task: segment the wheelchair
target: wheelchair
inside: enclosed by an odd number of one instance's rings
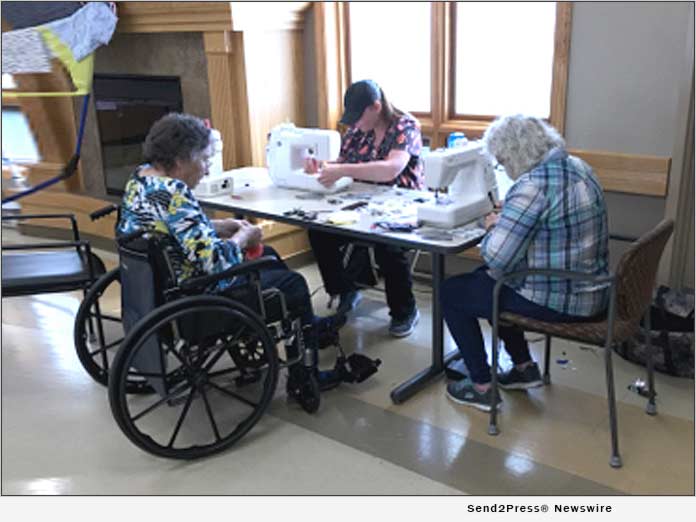
[[[274,396],[281,368],[288,368],[288,393],[310,414],[319,409],[321,388],[318,379],[317,345],[305,342],[307,332],[287,308],[284,295],[277,289],[261,289],[258,272],[277,263],[274,257],[263,257],[237,265],[221,273],[190,278],[178,284],[173,267],[173,248],[164,234],[152,231],[139,231],[117,239],[120,260],[119,275],[107,274],[93,290],[95,295],[118,279],[121,286],[122,318],[125,335],[109,368],[108,392],[111,411],[120,429],[139,448],[157,456],[178,459],[192,459],[209,456],[229,448],[251,430],[265,412]],[[240,295],[204,293],[219,280],[241,278],[235,289]],[[279,358],[277,345],[285,343],[286,361]],[[345,381],[346,375],[339,375],[335,382]],[[337,334],[329,341],[338,344]]]

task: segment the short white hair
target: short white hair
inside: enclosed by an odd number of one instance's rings
[[[528,172],[541,162],[549,151],[557,147],[565,148],[565,142],[557,130],[540,118],[518,114],[502,117],[495,120],[484,133],[483,139],[485,152],[504,167],[508,175],[513,179],[517,179],[523,174]]]

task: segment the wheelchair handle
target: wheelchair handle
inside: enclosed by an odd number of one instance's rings
[[[119,210],[119,205],[112,204],[97,210],[89,214],[90,219],[93,221],[100,219],[114,212],[115,211]]]

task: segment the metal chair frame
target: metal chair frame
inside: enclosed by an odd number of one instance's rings
[[[610,465],[616,469],[622,466],[618,441],[618,425],[612,359],[612,351],[616,341],[615,324],[617,313],[617,294],[618,280],[623,275],[618,272],[604,276],[597,276],[571,271],[548,269],[528,269],[505,274],[498,279],[494,287],[492,317],[492,337],[491,406],[488,432],[490,436],[500,434],[497,424],[497,406],[496,402],[498,381],[499,328],[501,321],[509,321],[514,325],[522,327],[526,330],[545,334],[544,377],[544,384],[550,384],[550,360],[551,336],[578,341],[573,337],[565,337],[556,333],[551,334],[541,328],[533,328],[517,324],[500,311],[500,293],[504,284],[511,280],[537,275],[575,281],[585,281],[596,284],[609,283],[609,301],[606,313],[601,319],[607,321],[607,329],[603,345],[588,341],[584,341],[604,348],[605,367],[611,436],[611,452]],[[644,327],[647,331],[646,339],[648,355],[647,371],[648,377],[648,400],[645,413],[656,416],[657,410],[655,401],[654,376],[654,364],[650,336],[650,301],[641,304],[642,313],[637,318],[643,317]],[[661,233],[667,232],[660,250],[660,255],[672,231],[673,223],[670,219],[663,222],[645,236],[647,237],[657,231]],[[619,263],[619,270],[623,269]],[[654,286],[654,280],[650,283]],[[544,321],[538,321],[543,325]]]

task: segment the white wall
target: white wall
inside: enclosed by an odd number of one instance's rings
[[[680,111],[686,111],[680,98],[682,90],[690,88],[684,74],[687,39],[687,31],[693,32],[693,26],[688,23],[693,16],[693,5],[689,2],[576,2],[573,6],[565,134],[569,147],[574,148],[671,157],[683,136],[677,136]],[[607,200],[611,233],[638,236],[651,228],[664,217],[666,201],[662,198],[646,197],[608,193]],[[612,242],[612,259],[616,260],[624,248],[624,244]]]
[[[689,2],[575,2],[573,7],[567,104],[566,137],[570,146],[576,148],[651,155],[670,156],[675,139],[677,106],[683,61],[688,17],[694,14]]]

